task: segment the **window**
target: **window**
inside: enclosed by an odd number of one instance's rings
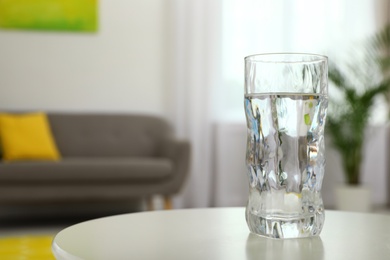
[[[271,1],[263,0],[225,0],[223,4],[222,27],[222,54],[221,81],[216,102],[217,106],[216,113],[223,116],[224,120],[245,120],[243,105],[244,86],[244,57],[251,54],[271,52],[298,52],[315,53],[327,55],[332,62],[342,61],[350,56],[350,50],[360,44],[379,27],[376,13],[379,7],[369,0],[360,1],[344,0],[301,0],[291,1],[275,0]]]

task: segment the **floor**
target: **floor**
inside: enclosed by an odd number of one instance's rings
[[[0,207],[0,237],[20,236],[31,235],[53,235],[53,236],[66,227],[82,222],[97,218],[121,214],[132,213],[145,210],[144,209],[143,205],[137,204],[128,205],[118,204],[101,204],[97,205],[81,205],[41,206],[17,207]]]

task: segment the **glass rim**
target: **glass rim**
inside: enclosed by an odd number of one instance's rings
[[[250,62],[271,63],[276,63],[274,64],[283,63],[312,63],[323,62],[328,60],[328,57],[325,55],[310,53],[301,53],[285,52],[281,52],[279,53],[261,53],[249,55],[244,58],[245,62],[249,61]],[[307,60],[299,59],[298,59],[299,57],[302,58],[307,57],[312,59]],[[297,57],[297,59],[288,59],[285,57]],[[281,57],[277,60],[276,57]],[[264,59],[261,58],[264,57]],[[270,58],[265,58],[268,57]]]

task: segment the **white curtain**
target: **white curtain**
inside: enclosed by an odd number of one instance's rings
[[[211,130],[213,117],[212,113],[214,104],[213,97],[216,90],[215,85],[218,81],[218,69],[220,58],[220,42],[221,10],[219,1],[201,0],[170,0],[169,5],[169,31],[171,32],[168,43],[173,59],[171,75],[169,82],[171,83],[170,104],[169,111],[179,137],[187,139],[191,142],[192,154],[190,175],[186,185],[181,195],[174,199],[175,207],[207,207],[211,205],[213,179],[212,166],[212,141]]]
[[[171,87],[169,94],[169,112],[179,137],[188,139],[192,144],[191,174],[182,193],[174,202],[176,207],[198,207],[219,206],[213,204],[213,189],[218,183],[214,169],[215,152],[212,128],[215,122],[237,120],[244,123],[245,119],[243,107],[243,83],[244,75],[243,58],[247,55],[268,52],[307,52],[324,54],[334,61],[342,60],[349,57],[349,49],[360,44],[388,21],[388,11],[389,5],[387,0],[298,0],[294,1],[276,0],[272,1],[262,0],[167,0],[169,23],[167,39],[169,59],[173,61],[166,65],[171,67],[168,81]],[[221,174],[227,178],[237,172],[225,172]],[[230,196],[228,189],[225,196]]]

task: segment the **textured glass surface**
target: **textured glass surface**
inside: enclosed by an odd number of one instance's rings
[[[322,229],[324,221],[324,211],[321,193],[321,189],[325,164],[325,153],[324,130],[327,107],[327,81],[326,58],[319,56],[313,63],[311,54],[308,58],[301,55],[294,55],[285,62],[265,61],[255,60],[252,55],[250,61],[246,60],[246,82],[245,109],[248,130],[246,162],[250,186],[250,190],[246,213],[247,222],[250,230],[254,233],[274,238],[292,238],[319,235]],[[312,69],[306,70],[304,64],[307,60]],[[277,82],[283,82],[277,87],[265,84],[273,84]],[[275,70],[279,72],[284,70],[288,67],[284,74],[270,72]],[[299,58],[298,62],[293,62],[292,58]],[[279,58],[286,58],[286,55],[278,55]],[[271,67],[267,70],[267,63]],[[257,70],[260,66],[263,70]]]
[[[311,54],[261,54],[249,56],[245,58],[245,93],[249,94],[277,92],[282,93],[286,92],[291,93],[314,93],[327,95],[328,84],[327,83],[327,57]]]

